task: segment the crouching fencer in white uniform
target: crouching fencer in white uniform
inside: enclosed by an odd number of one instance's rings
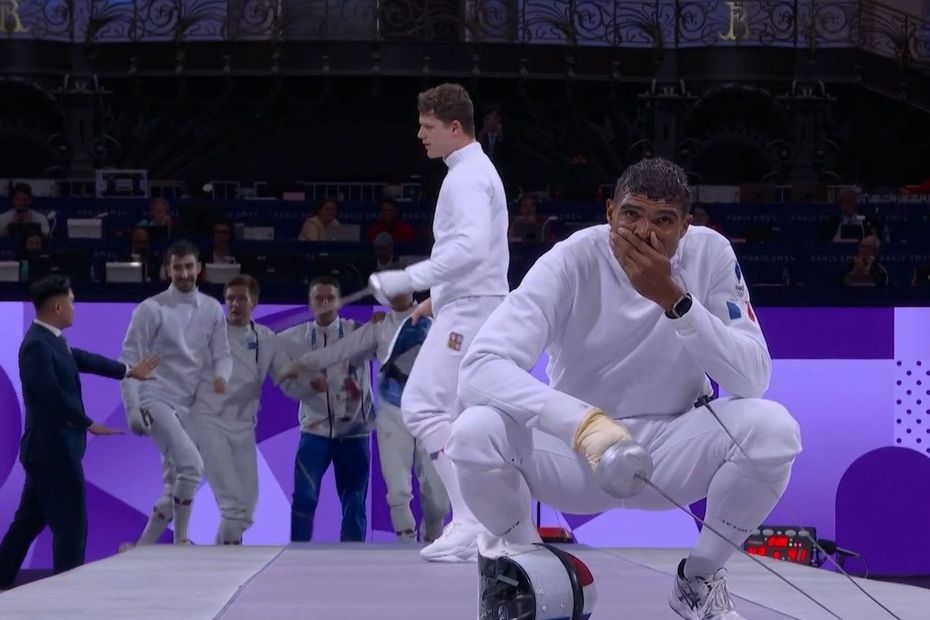
[[[564,512],[593,514],[619,507],[663,511],[674,506],[650,485],[622,499],[604,489],[630,481],[598,477],[602,458],[606,463],[612,446],[633,440],[652,457],[650,481],[681,506],[707,498],[706,523],[688,557],[681,560],[668,602],[681,617],[696,620],[739,620],[726,586],[726,561],[771,511],[788,482],[792,465],[801,448],[798,425],[782,405],[761,398],[770,383],[771,359],[734,252],[725,238],[709,228],[689,227],[689,189],[684,171],[664,159],[649,159],[631,166],[619,180],[612,200],[607,203],[608,224],[581,230],[546,253],[483,326],[463,361],[459,393],[467,408],[454,424],[446,452],[455,465],[464,499],[491,535],[478,538],[482,557],[521,563],[521,553],[536,560],[547,556],[530,516],[531,497]],[[514,604],[500,587],[485,589],[484,612],[496,618],[495,605]],[[547,386],[528,373],[544,350],[549,354]],[[712,411],[699,400],[711,396],[710,376],[731,396],[712,401]],[[519,618],[549,618],[539,611]],[[563,602],[572,607],[571,593],[565,590]]]
[[[375,356],[380,363],[378,378],[379,397],[375,423],[381,467],[386,486],[392,524],[400,542],[413,542],[417,540],[416,522],[410,506],[412,499],[411,468],[415,471],[419,484],[423,520],[419,532],[421,541],[431,542],[440,536],[449,506],[448,496],[422,443],[415,440],[405,425],[401,412],[401,396],[411,369],[432,322],[428,317],[419,318],[415,323],[409,318],[415,307],[413,296],[408,293],[391,299],[391,312],[381,320],[374,319],[346,337],[325,348],[307,353],[287,369],[288,376],[296,378],[301,373],[311,373],[350,359],[357,365]]]
[[[169,247],[166,258],[171,284],[167,290],[147,299],[134,309],[124,340],[121,361],[138,360],[143,352],[154,351],[161,361],[151,380],[143,382],[127,379],[121,383],[121,392],[130,430],[137,434],[150,436],[162,455],[163,477],[162,492],[139,539],[137,544],[154,544],[173,519],[175,544],[188,543],[188,527],[194,494],[203,474],[203,462],[197,448],[183,427],[181,418],[187,414],[201,388],[220,394],[225,392],[233,366],[222,307],[216,300],[196,290],[196,279],[202,267],[196,246],[182,239]],[[200,385],[204,372],[212,378],[206,387]]]
[[[204,463],[204,473],[216,500],[221,519],[215,540],[216,544],[233,545],[241,544],[244,532],[252,525],[258,494],[257,450],[255,432],[262,388],[266,377],[271,374],[275,382],[279,382],[289,362],[283,343],[272,330],[253,321],[252,314],[259,298],[259,284],[253,277],[242,275],[231,279],[223,288],[228,314],[226,330],[233,360],[233,368],[228,390],[223,394],[217,394],[211,389],[212,375],[209,368],[201,372],[201,385],[189,414],[182,422],[198,448]],[[279,385],[285,393],[292,396],[286,386],[290,381]]]
[[[436,319],[418,356],[403,394],[402,409],[407,427],[429,453],[448,494],[453,517],[440,538],[420,551],[424,560],[445,562],[476,561],[477,555],[476,537],[481,528],[460,495],[453,466],[443,451],[454,420],[462,410],[456,393],[461,361],[476,332],[509,291],[508,277],[509,251],[507,240],[508,218],[504,187],[494,166],[474,137],[474,108],[468,93],[459,85],[443,84],[421,93],[418,100],[420,127],[418,135],[431,158],[442,157],[448,168],[439,193],[433,227],[435,240],[429,259],[400,270],[383,271],[370,276],[370,285],[379,301],[386,306],[395,295],[429,289],[432,297],[422,305],[430,307]]]

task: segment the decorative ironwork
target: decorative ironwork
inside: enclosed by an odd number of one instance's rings
[[[121,42],[194,41],[258,39],[276,41],[408,40],[423,42],[467,42],[666,49],[714,46],[770,46],[803,49],[811,52],[830,47],[858,47],[911,65],[928,59],[927,39],[930,21],[871,0],[0,0],[0,26],[7,37],[96,43]]]
[[[404,39],[435,41],[455,41],[461,38],[460,31],[463,25],[463,18],[461,14],[458,0],[382,0],[380,4],[379,19],[379,38],[391,40]]]
[[[72,30],[71,9],[72,3],[68,0],[0,0],[0,25],[7,36],[22,38],[31,38],[49,40],[69,40]]]
[[[278,0],[229,0],[224,35],[230,39],[267,38],[269,33],[280,34],[280,28],[283,23],[282,18],[283,3]]]

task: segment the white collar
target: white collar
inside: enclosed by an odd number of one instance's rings
[[[326,326],[321,326],[314,320],[312,324],[312,328],[321,330],[321,331],[329,333],[331,332],[338,331],[339,327],[340,327],[341,317],[337,316],[333,321],[333,322]]]
[[[170,295],[180,300],[192,303],[196,306],[200,306],[200,299],[196,285],[192,292],[188,293],[181,292],[173,283],[169,285],[168,291]]]
[[[61,337],[63,331],[56,327],[42,321],[38,319],[34,319],[34,323],[47,329],[53,333],[57,337]]]
[[[444,158],[444,161],[450,169],[459,163],[477,152],[483,152],[481,145],[476,141],[472,141],[472,142],[454,151]]]

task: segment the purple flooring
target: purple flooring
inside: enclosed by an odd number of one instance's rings
[[[408,620],[412,618],[460,620],[474,620],[477,613],[477,567],[473,564],[431,564],[419,559],[418,548],[395,545],[347,544],[331,545],[292,545],[243,586],[217,618],[221,620],[292,620],[300,618],[322,618],[362,620]],[[671,577],[649,568],[594,549],[573,546],[570,550],[584,560],[594,574],[598,600],[592,619],[673,620],[679,618],[668,606],[666,599],[671,587]],[[744,600],[736,600],[739,612],[752,620],[784,620],[792,618]]]

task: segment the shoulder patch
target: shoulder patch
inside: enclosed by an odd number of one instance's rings
[[[746,294],[746,287],[738,261],[734,261],[734,272],[735,276],[734,293],[737,299],[742,300]]]
[[[736,302],[728,300],[726,303],[727,308],[729,317],[732,320],[736,320],[741,318],[742,314],[739,306]]]

